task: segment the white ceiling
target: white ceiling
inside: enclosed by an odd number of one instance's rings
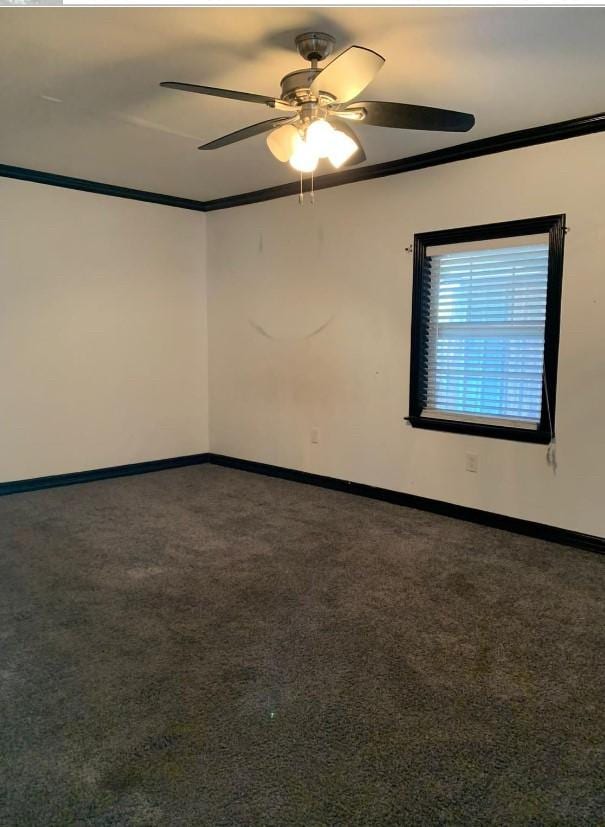
[[[282,75],[305,65],[294,49],[293,39],[296,33],[316,29],[336,35],[338,51],[356,42],[382,53],[387,63],[363,97],[459,109],[476,114],[476,127],[467,135],[404,131],[360,126],[358,130],[372,164],[504,132],[605,111],[605,8],[260,8],[0,8],[0,163],[25,167],[202,200],[249,191],[294,180],[294,172],[271,157],[261,136],[212,152],[199,152],[198,144],[276,114],[263,106],[160,89],[161,80],[180,80],[277,96]]]

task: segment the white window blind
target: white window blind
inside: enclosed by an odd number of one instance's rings
[[[548,275],[548,240],[537,243],[494,242],[466,247],[455,245],[446,251],[427,252],[425,278],[424,314],[428,325],[422,383],[424,391],[422,416],[446,418],[537,428],[541,415],[546,302]]]

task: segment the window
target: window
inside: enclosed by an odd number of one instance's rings
[[[413,426],[548,444],[554,436],[555,402],[565,218],[561,215],[418,234],[414,239],[414,272],[411,362],[410,409],[408,420]]]

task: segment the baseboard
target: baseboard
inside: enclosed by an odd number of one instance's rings
[[[590,551],[605,554],[605,538],[513,517],[397,491],[281,467],[263,463],[235,458],[211,453],[208,460],[212,464],[280,478],[339,491],[434,513],[504,530],[515,533]]]
[[[471,522],[594,552],[605,554],[605,538],[561,528],[411,494],[249,460],[210,453],[200,453],[190,455],[64,474],[0,483],[0,495],[5,495],[126,476],[206,463],[284,479],[413,508]]]
[[[0,483],[0,495],[4,495],[96,481],[118,477],[140,474],[205,463],[209,461],[209,453],[195,454],[96,469],[71,473],[47,476],[9,482]]]

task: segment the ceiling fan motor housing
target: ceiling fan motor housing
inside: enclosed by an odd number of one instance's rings
[[[280,83],[281,87],[281,99],[293,105],[298,106],[306,102],[313,101],[323,106],[335,101],[335,96],[322,92],[318,98],[312,95],[310,91],[310,86],[317,75],[321,73],[321,69],[311,68],[294,71],[283,77]]]
[[[296,45],[300,55],[306,60],[311,62],[311,67],[294,71],[283,77],[281,81],[281,99],[297,106],[312,101],[324,106],[336,99],[332,95],[322,93],[319,99],[311,94],[310,87],[313,81],[322,70],[317,67],[317,63],[326,59],[332,52],[335,42],[335,38],[327,33],[317,32],[309,32],[298,35],[295,39]]]
[[[297,105],[309,99],[310,95],[309,89],[315,77],[320,73],[321,69],[306,69],[297,70],[290,73],[283,77],[280,83],[281,87],[281,98],[289,103]]]

